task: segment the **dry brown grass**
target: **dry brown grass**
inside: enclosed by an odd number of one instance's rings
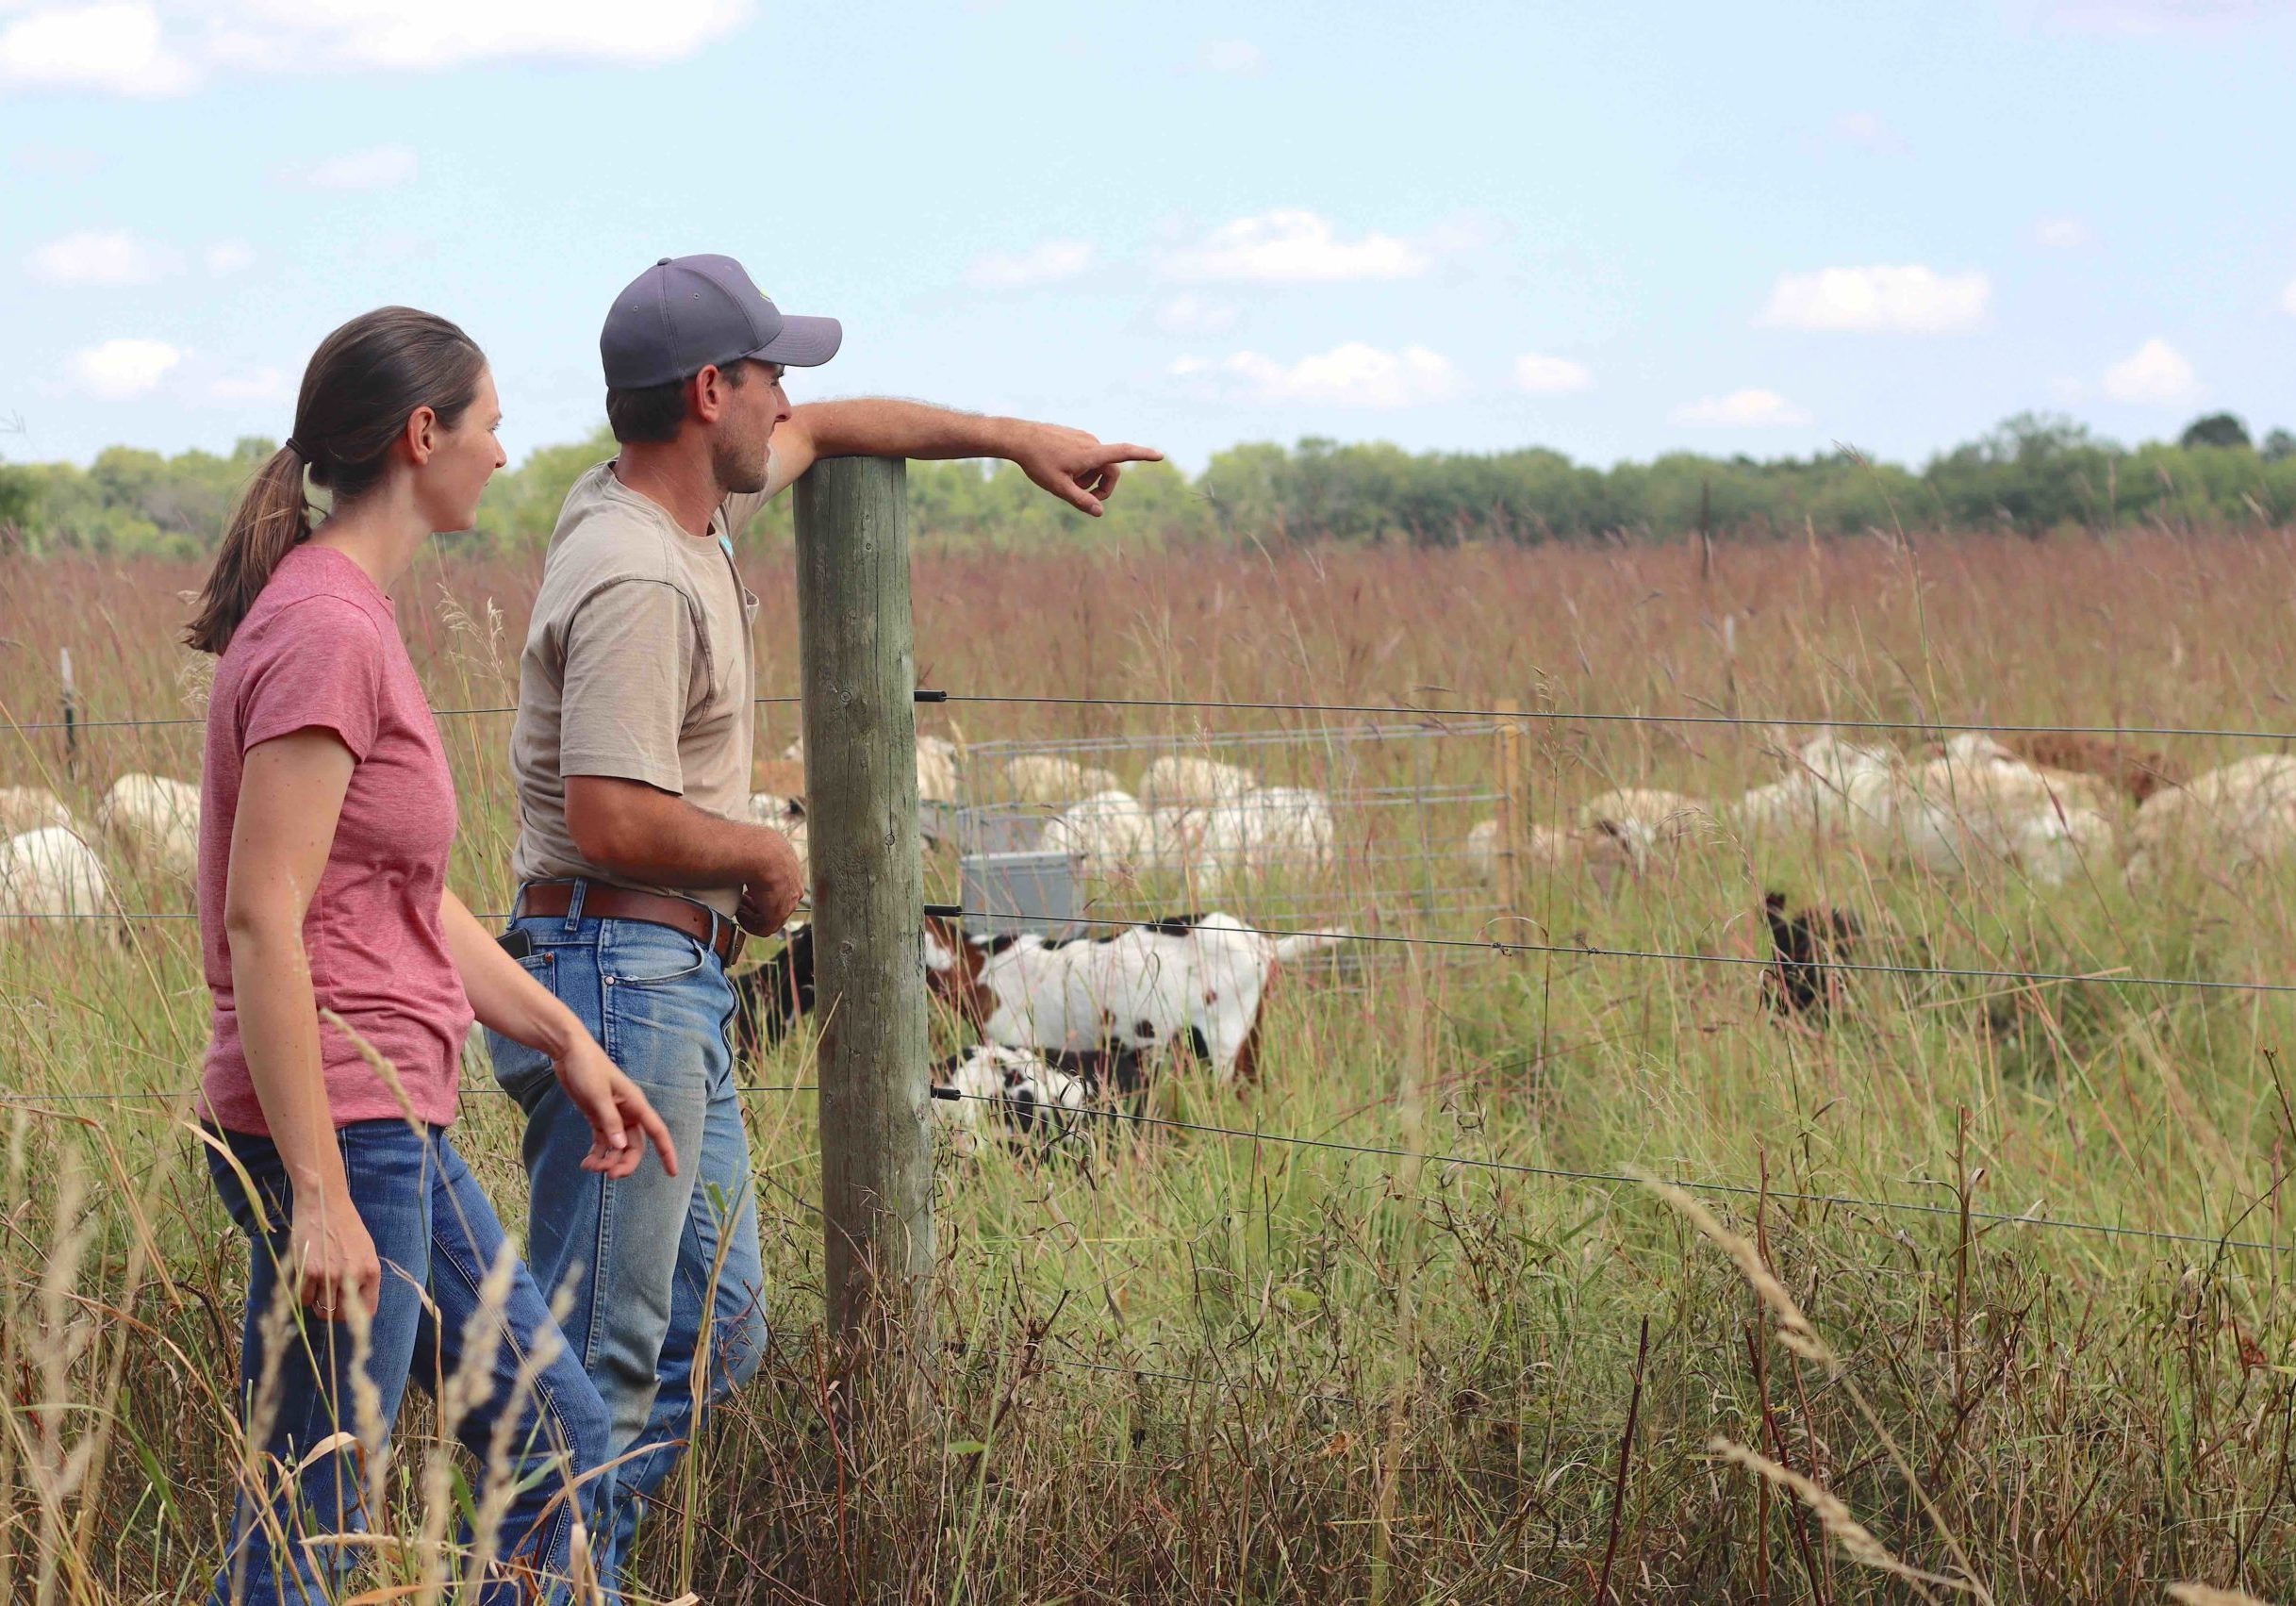
[[[931,1429],[841,1437],[821,1350],[811,1099],[761,1091],[751,1110],[779,1350],[713,1428],[641,1561],[655,1597],[826,1599],[876,1533],[871,1565],[892,1598],[978,1600],[1587,1600],[1606,1565],[1617,1598],[1851,1601],[1970,1584],[2003,1601],[2160,1599],[2180,1580],[2292,1598],[2296,1329],[2288,1254],[2215,1247],[2215,1235],[2296,1243],[2282,1184],[2296,1137],[2277,1053],[2296,1015],[2282,995],[1857,978],[1829,1033],[1776,1022],[1747,969],[1546,956],[1378,968],[1354,991],[1301,978],[1275,996],[1267,1080],[1247,1103],[1183,1080],[1160,1108],[1180,1119],[1408,1151],[1411,1161],[1157,1128],[1104,1134],[1089,1166],[1002,1156],[944,1167],[940,1409]],[[1726,549],[1707,586],[1686,547],[921,555],[916,584],[922,678],[957,692],[1478,707],[1501,695],[1567,712],[2296,728],[2289,538],[2270,534],[2037,542],[1967,538]],[[230,1421],[240,1251],[167,1103],[78,1099],[188,1084],[206,1020],[188,929],[173,923],[109,940],[66,932],[0,945],[0,1085],[16,1093],[0,1224],[2,1597],[82,1603],[196,1598],[240,1465]],[[2053,892],[1993,878],[1942,886],[1843,858],[1749,855],[1720,840],[1642,884],[1533,886],[1527,925],[1611,947],[1738,954],[1762,884],[1874,906],[1906,964],[2283,980],[2296,920],[2288,869],[2129,894],[2111,869]],[[87,715],[188,711],[199,680],[170,638],[191,571],[0,561],[0,713],[53,719],[56,650],[71,647]],[[1619,784],[1719,796],[1772,770],[1762,729],[1557,719],[1533,736],[1538,818]],[[408,584],[401,617],[440,707],[506,704],[532,571],[437,558]],[[80,808],[124,770],[195,774],[198,728],[82,732],[74,772],[58,732],[0,738],[0,784],[53,784]],[[1315,715],[977,704],[947,708],[967,739],[1315,726]],[[455,880],[476,907],[499,907],[510,822],[499,715],[447,721],[468,823]],[[388,1468],[398,1579],[417,1580],[460,1452],[418,1409]],[[1704,1195],[1697,1224],[1637,1188],[1475,1168],[1443,1157],[1767,1185],[1765,1200]],[[509,1111],[473,1093],[460,1143],[513,1222],[524,1200]],[[796,684],[786,554],[757,554],[762,691]],[[2045,1215],[2197,1233],[2200,1243],[2123,1239],[1984,1220],[2039,1204]],[[1815,1491],[1886,1552],[1907,1574],[1863,1568],[1809,1516]],[[2146,737],[2193,771],[2267,745],[2255,737]],[[802,1035],[752,1074],[774,1089],[811,1081]],[[1945,1207],[1931,1217],[1823,1203],[1828,1195]],[[767,706],[760,752],[795,735],[794,708]],[[186,888],[131,885],[140,907],[187,908]],[[1707,1452],[1717,1435],[1758,1475],[1741,1478]]]

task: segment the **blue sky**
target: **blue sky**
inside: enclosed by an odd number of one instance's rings
[[[2065,410],[2123,439],[2171,433],[2203,408],[2296,428],[2296,219],[2278,185],[2296,166],[2296,7],[2242,0],[1973,0],[1955,6],[1258,5],[790,4],[761,0],[0,0],[0,422],[22,418],[8,456],[84,459],[115,440],[170,450],[287,432],[302,361],[327,328],[376,303],[411,302],[462,322],[494,359],[513,458],[600,422],[596,328],[617,288],[662,254],[730,251],[786,309],[842,317],[844,353],[791,388],[805,398],[883,392],[1049,419],[1162,446],[1192,469],[1226,443],[1317,434],[1461,450],[1545,444],[1599,463],[1676,449],[1801,455],[1839,441],[1912,460],[2024,407]]]

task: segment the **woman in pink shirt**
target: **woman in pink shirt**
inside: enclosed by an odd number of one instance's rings
[[[483,353],[446,320],[388,306],[354,320],[326,338],[306,370],[289,440],[259,472],[233,520],[186,639],[220,656],[206,725],[198,900],[214,1031],[202,1079],[215,1185],[253,1248],[241,1358],[249,1478],[213,1598],[247,1602],[337,1598],[356,1560],[387,1433],[409,1380],[432,1391],[467,1361],[491,1375],[485,1400],[449,1426],[500,1482],[478,1498],[495,1531],[471,1536],[454,1575],[482,1578],[487,1602],[563,1597],[571,1540],[607,1453],[608,1417],[579,1357],[566,1352],[547,1304],[450,1140],[464,1038],[474,1018],[545,1054],[594,1133],[586,1168],[619,1177],[635,1169],[651,1136],[672,1173],[677,1164],[662,1120],[567,1008],[508,955],[444,884],[458,817],[439,736],[397,627],[388,592],[433,532],[468,528],[501,453],[497,396]],[[328,516],[312,527],[305,473],[332,493]],[[360,1409],[353,1375],[361,1366],[379,1408]],[[361,1456],[334,1444],[339,1432],[360,1437]]]

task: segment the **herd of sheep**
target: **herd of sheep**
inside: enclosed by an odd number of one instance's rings
[[[132,772],[117,779],[96,805],[92,824],[81,822],[51,791],[37,787],[0,787],[0,937],[6,937],[9,917],[119,919],[123,914],[113,866],[150,880],[172,879],[189,883],[197,869],[199,798],[196,786],[165,777]]]
[[[1838,842],[1875,859],[1949,878],[1996,869],[2046,886],[2111,870],[2139,885],[2177,861],[2230,871],[2296,852],[2296,754],[2255,754],[2186,779],[2157,757],[2083,737],[2018,737],[2019,747],[1970,731],[1918,753],[1820,734],[1794,750],[1782,774],[1730,800],[1641,787],[1611,790],[1584,803],[1570,825],[1527,824],[1513,847],[1525,873],[1586,870],[1598,881],[1647,872],[1715,844]],[[1309,787],[1265,785],[1248,770],[1195,754],[1163,755],[1147,765],[1136,792],[1124,789],[1115,773],[1054,754],[1014,757],[996,779],[1001,799],[1039,819],[1043,847],[1072,853],[1091,879],[1175,872],[1206,896],[1231,895],[1268,870],[1314,871],[1333,863],[1338,836],[1331,799]],[[118,873],[188,884],[196,869],[199,800],[191,783],[134,772],[117,779],[84,823],[47,789],[0,786],[0,918],[119,916]],[[806,836],[800,747],[785,752],[776,777],[789,789],[753,794],[752,817],[786,832],[803,855]],[[963,790],[963,752],[946,737],[919,737],[916,758],[920,796],[930,803],[956,803]],[[1485,819],[1466,835],[1462,853],[1481,880],[1498,879],[1505,847],[1497,820]]]
[[[1726,841],[1844,843],[1873,859],[1951,879],[1998,869],[2045,886],[2114,871],[2141,886],[2174,862],[2195,862],[2222,872],[2271,861],[2296,848],[2296,755],[2255,754],[2183,781],[2161,760],[2109,742],[2067,736],[2028,740],[2022,753],[1985,734],[1971,731],[1920,755],[1821,734],[1801,745],[1782,776],[1726,801],[1646,788],[1614,789],[1585,803],[1570,827],[1527,826],[1515,848],[1529,868],[1587,868],[1600,879],[1664,867],[1698,847]],[[1500,823],[1485,820],[1471,831],[1467,852],[1479,876],[1493,880],[1500,870]]]

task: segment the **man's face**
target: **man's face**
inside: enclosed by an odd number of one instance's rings
[[[718,429],[713,453],[713,466],[718,481],[734,494],[762,492],[767,487],[770,439],[776,426],[791,415],[783,382],[784,371],[779,365],[745,360],[741,384],[728,390],[728,404]]]

